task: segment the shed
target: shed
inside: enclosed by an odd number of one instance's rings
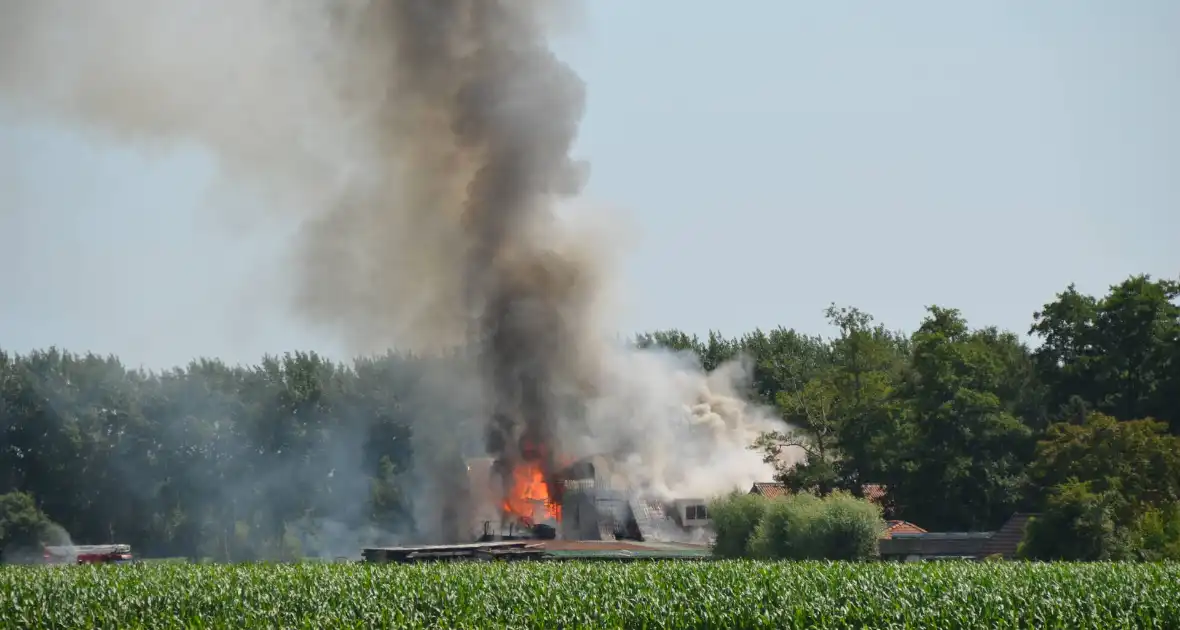
[[[938,532],[908,531],[890,528],[880,542],[880,556],[887,560],[914,561],[944,559],[962,559],[981,560],[995,555],[1005,559],[1014,559],[1028,522],[1035,515],[1027,513],[1015,513],[999,530],[987,532]]]

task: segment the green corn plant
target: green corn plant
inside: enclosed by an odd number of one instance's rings
[[[738,560],[704,563],[448,563],[417,565],[326,564],[150,565],[55,567],[0,566],[0,628],[158,628],[182,630],[273,628],[359,629],[364,628],[873,628],[923,629],[988,628],[1180,628],[1180,565],[1112,563],[913,563],[763,562]]]

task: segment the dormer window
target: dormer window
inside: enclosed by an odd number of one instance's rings
[[[706,505],[702,504],[687,505],[686,508],[685,519],[690,521],[695,520],[707,520],[708,518]]]

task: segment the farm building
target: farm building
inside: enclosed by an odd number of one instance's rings
[[[623,477],[613,471],[608,458],[590,456],[571,465],[561,472],[562,490],[560,501],[549,501],[547,495],[535,496],[532,492],[506,499],[499,488],[493,460],[484,457],[467,461],[471,503],[470,543],[411,547],[365,548],[363,555],[369,562],[410,562],[445,559],[616,559],[673,558],[688,559],[708,557],[712,537],[705,499],[690,498],[659,500],[634,492]],[[536,493],[544,493],[543,487],[535,487]]]
[[[562,502],[562,538],[569,540],[635,540],[650,543],[672,543],[705,546],[711,541],[710,523],[705,499],[686,497],[669,500],[663,500],[641,495],[628,485],[624,477],[614,472],[608,459],[604,457],[590,457],[575,464],[566,471],[564,496]]]
[[[665,543],[684,543],[706,545],[709,541],[709,522],[705,498],[683,498],[664,501],[642,496],[632,489],[623,476],[614,472],[607,457],[594,456],[576,462],[562,471],[563,490],[558,509],[547,508],[538,500],[530,522],[554,527],[556,540],[589,541],[605,541],[624,540]],[[504,510],[496,487],[490,459],[469,460],[468,467],[475,505],[475,521],[472,526],[472,538],[510,535],[520,529],[520,524],[504,518]]]
[[[932,532],[894,531],[879,542],[881,559],[907,562],[928,560],[961,559],[982,560],[989,557],[999,557],[1005,559],[1014,559],[1028,521],[1033,515],[1025,513],[1016,513],[1000,529],[993,532]]]

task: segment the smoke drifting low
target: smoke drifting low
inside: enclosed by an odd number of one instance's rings
[[[584,106],[584,84],[548,48],[547,31],[557,20],[578,14],[576,3],[553,0],[207,0],[189,4],[154,0],[16,0],[0,6],[0,99],[21,111],[85,126],[131,144],[199,143],[218,155],[224,185],[266,194],[266,217],[275,227],[301,225],[291,249],[299,294],[291,307],[296,315],[347,340],[355,353],[379,352],[391,346],[423,352],[468,345],[487,406],[486,449],[508,470],[526,461],[541,467],[550,483],[561,458],[606,451],[624,465],[633,482],[657,495],[700,495],[767,478],[772,472],[747,446],[756,434],[777,422],[770,414],[742,403],[740,364],[707,375],[675,355],[624,349],[605,341],[602,309],[610,276],[602,241],[572,231],[555,211],[563,200],[577,196],[590,170],[569,156]]]

